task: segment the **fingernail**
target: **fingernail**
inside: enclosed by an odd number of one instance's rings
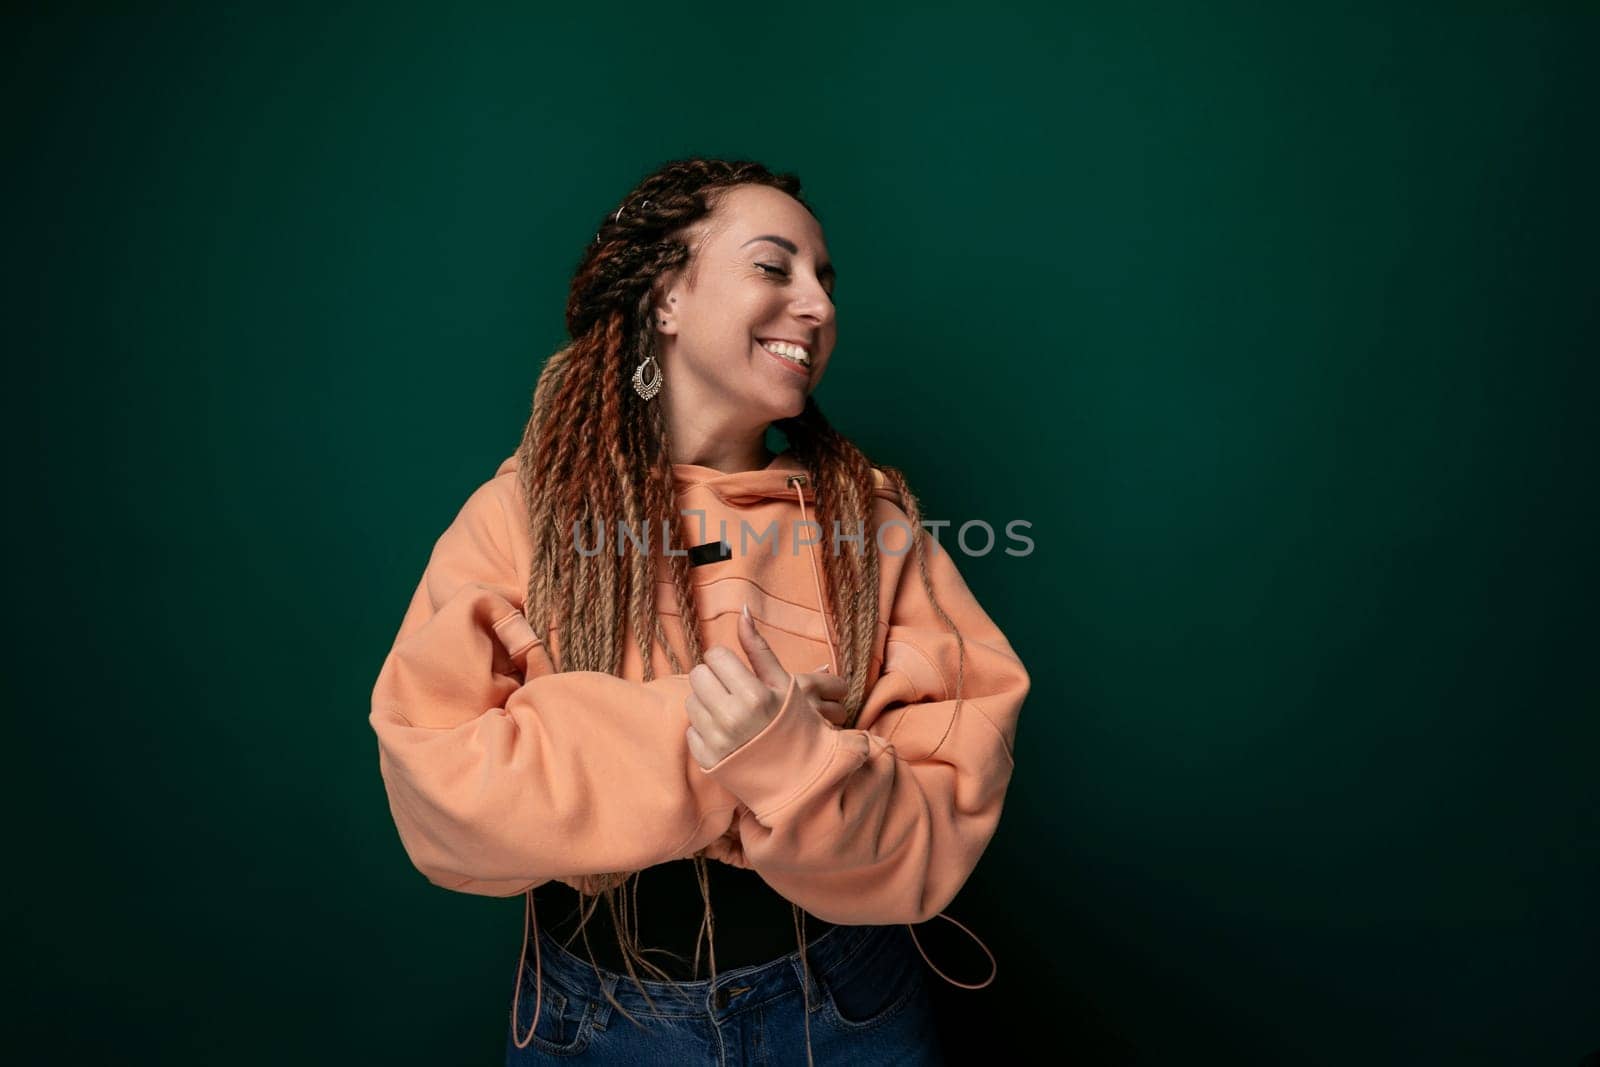
[[[747,600],[743,605],[742,611],[745,618],[753,623],[753,619],[751,617],[748,606]]]
[[[814,673],[827,673],[830,669],[830,664],[826,663],[815,669]]]

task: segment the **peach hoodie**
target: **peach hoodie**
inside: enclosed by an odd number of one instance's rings
[[[691,757],[685,737],[689,681],[654,647],[655,680],[644,682],[639,649],[628,639],[621,678],[598,672],[554,672],[559,630],[541,644],[522,614],[532,545],[514,454],[468,500],[437,542],[376,681],[369,720],[377,736],[380,770],[399,837],[413,864],[438,887],[485,896],[515,896],[553,878],[580,889],[589,874],[635,870],[698,854],[757,871],[780,895],[814,915],[839,924],[916,924],[941,914],[968,878],[995,832],[1013,768],[1012,745],[1030,678],[1005,637],[977,603],[944,548],[929,552],[928,571],[940,605],[959,627],[967,650],[959,703],[956,642],[924,592],[899,496],[878,472],[872,520],[881,530],[881,604],[865,702],[855,728],[843,729],[810,706],[792,682],[779,712],[763,731],[707,770]],[[835,619],[826,611],[821,556],[834,542],[808,514],[813,492],[802,464],[786,451],[762,470],[728,473],[686,463],[673,465],[681,527],[675,546],[727,542],[732,557],[690,567],[705,646],[724,644],[744,659],[735,626],[743,604],[789,673],[811,672],[826,661],[837,673]],[[674,589],[663,567],[655,604],[681,662],[688,662]],[[596,549],[593,524],[580,538],[584,551]],[[618,534],[614,518],[605,529],[614,552]],[[661,552],[659,526],[650,541]]]

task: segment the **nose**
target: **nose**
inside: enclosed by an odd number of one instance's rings
[[[827,292],[819,282],[813,281],[806,285],[796,288],[791,308],[794,314],[818,326],[828,323],[834,315],[834,306]]]

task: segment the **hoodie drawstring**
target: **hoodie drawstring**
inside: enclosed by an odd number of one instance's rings
[[[809,555],[817,598],[818,607],[830,653],[830,669],[836,677],[840,674],[836,647],[832,634],[832,629],[826,609],[821,576],[821,570],[817,561],[816,542],[811,542]],[[805,474],[792,475],[788,480],[788,484],[795,489],[803,523],[810,524],[800,484],[809,480]]]
[[[511,1023],[513,1040],[519,1050],[526,1049],[532,1040],[542,1004],[542,970],[537,932],[536,911],[532,887],[525,890],[524,933],[521,954],[519,958],[511,1016]],[[536,967],[536,1000],[533,1019],[526,1039],[517,1039],[516,1032],[522,975],[525,965],[529,935],[529,920],[531,915]]]

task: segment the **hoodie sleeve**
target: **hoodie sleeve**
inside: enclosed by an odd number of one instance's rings
[[[1029,676],[1007,641],[970,593],[947,552],[930,544],[929,573],[941,607],[957,623],[966,644],[966,665],[959,710],[955,698],[958,654],[955,637],[934,611],[913,556],[906,552],[889,620],[882,673],[867,697],[856,728],[838,729],[814,709],[792,682],[780,711],[762,732],[702,773],[719,780],[749,808],[738,816],[743,860],[782,895],[823,919],[844,924],[920,923],[942,912],[965,883],[995,832],[1014,764],[1012,750],[1019,712],[1030,685]]]
[[[685,702],[690,689],[686,674],[633,683],[602,672],[554,672],[550,657],[522,615],[523,593],[508,548],[509,516],[492,481],[473,494],[437,542],[375,684],[369,721],[378,740],[379,764],[394,821],[410,861],[436,886],[479,895],[510,896],[547,880],[639,869],[695,852],[726,831],[738,802],[720,784],[704,776],[687,748]]]

